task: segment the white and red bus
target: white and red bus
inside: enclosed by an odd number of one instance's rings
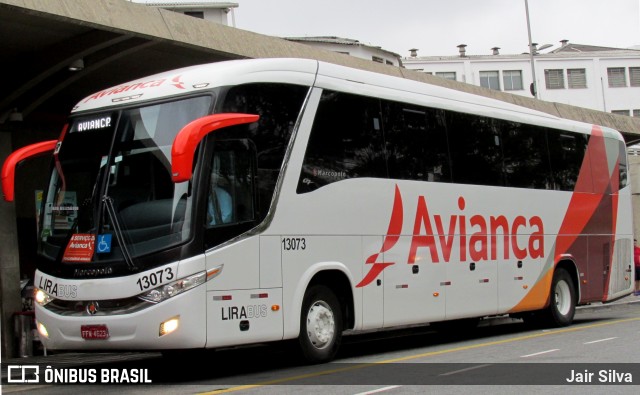
[[[507,315],[558,326],[570,325],[577,305],[614,300],[633,292],[632,219],[625,144],[619,132],[603,127],[570,121],[511,104],[411,80],[304,59],[265,59],[229,61],[174,70],[100,91],[77,103],[58,141],[43,142],[17,151],[3,165],[4,197],[12,200],[14,165],[33,154],[52,151],[52,171],[39,218],[36,323],[45,347],[54,350],[165,350],[212,348],[297,339],[306,358],[316,363],[334,358],[344,331],[350,332]]]

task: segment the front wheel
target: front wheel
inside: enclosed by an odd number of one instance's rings
[[[339,347],[341,341],[343,325],[341,307],[335,295],[328,287],[317,285],[309,288],[306,292],[303,301],[301,315],[299,342],[302,353],[305,359],[311,363],[316,363],[327,362],[333,359]]]

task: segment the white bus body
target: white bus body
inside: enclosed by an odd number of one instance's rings
[[[35,286],[44,293],[35,312],[43,343],[49,349],[113,349],[160,350],[222,347],[299,338],[306,357],[313,362],[333,359],[343,330],[357,331],[510,314],[527,319],[542,319],[554,325],[570,324],[577,304],[610,301],[629,294],[633,287],[631,194],[626,182],[626,153],[621,135],[612,129],[565,120],[507,103],[423,83],[309,60],[287,59],[231,61],[185,68],[136,81],[93,94],[78,103],[71,116],[90,130],[111,121],[88,120],[92,114],[105,114],[152,103],[182,99],[219,88],[254,84],[289,84],[304,88],[304,94],[268,205],[268,210],[252,227],[214,245],[205,243],[200,252],[180,245],[200,237],[196,219],[204,216],[205,177],[198,167],[207,155],[197,151],[193,178],[174,184],[193,200],[183,226],[197,226],[174,248],[179,259],[114,274],[105,265],[57,274],[44,264],[36,271]],[[549,181],[541,180],[533,187],[525,185],[548,160],[526,155],[514,160],[519,145],[508,143],[508,136],[519,136],[521,125],[531,127],[532,144],[543,132],[549,142],[559,134],[572,141],[586,141],[577,168],[551,171]],[[329,135],[354,109],[353,126],[365,118],[366,130],[380,131],[384,153],[365,145],[351,150],[354,139],[338,140],[345,148],[311,142],[314,129]],[[442,152],[447,157],[434,166],[431,146],[421,155],[406,155],[416,133],[438,133],[442,124],[449,143]],[[490,124],[485,133],[496,133],[489,145],[501,158],[456,140],[458,134]],[[186,291],[161,301],[130,308],[136,298],[155,288],[198,274],[202,276],[163,290],[169,296],[182,286]],[[485,185],[494,179],[473,164],[484,157],[492,164],[498,163],[497,185]],[[126,154],[103,159],[111,165],[109,185],[116,184],[118,161],[126,161]],[[50,265],[58,265],[61,254],[68,267],[70,242],[64,242]],[[341,169],[331,155],[352,155]],[[373,168],[388,172],[387,178],[370,175]],[[473,172],[480,181],[465,182],[465,172]],[[63,151],[66,137],[80,132],[73,128],[60,138]],[[419,161],[429,162],[419,170],[406,170]],[[94,249],[104,240],[99,232],[92,241]],[[557,149],[550,143],[543,153]],[[78,201],[78,218],[84,209]],[[91,232],[71,230],[73,235]]]

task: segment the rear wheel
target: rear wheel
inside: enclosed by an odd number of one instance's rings
[[[551,299],[550,304],[547,310],[547,322],[553,326],[566,326],[572,323],[575,313],[577,295],[574,284],[570,275],[566,270],[561,268],[556,270],[552,281],[551,292]]]
[[[327,362],[333,359],[339,347],[341,341],[343,325],[341,307],[335,295],[328,287],[317,285],[309,288],[306,292],[303,301],[300,328],[299,343],[303,356],[308,362],[315,363]]]
[[[569,273],[565,269],[559,268],[555,272],[552,280],[551,289],[551,298],[549,306],[545,309],[529,313],[525,313],[522,317],[525,322],[535,327],[560,327],[570,325],[573,321],[577,300],[577,294],[575,285]]]

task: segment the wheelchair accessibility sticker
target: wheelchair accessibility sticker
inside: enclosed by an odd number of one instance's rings
[[[99,253],[111,253],[112,234],[100,234],[102,235],[98,235],[97,241],[96,252]]]

